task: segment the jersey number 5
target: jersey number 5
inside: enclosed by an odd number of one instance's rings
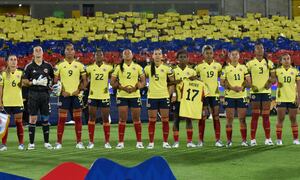
[[[189,89],[187,90],[188,94],[186,100],[193,101],[194,101],[194,100],[199,93],[199,90],[193,89]],[[194,94],[192,97],[192,99],[190,99],[191,94],[191,90]]]

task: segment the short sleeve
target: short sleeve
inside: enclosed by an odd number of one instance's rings
[[[59,76],[59,74],[60,68],[59,70],[60,67],[58,63],[56,66],[55,64],[54,70],[54,74],[55,76]]]
[[[199,66],[198,64],[195,68],[196,75],[200,76]]]
[[[2,74],[0,74],[0,86],[3,86],[4,82]]]
[[[299,70],[295,69],[296,73],[296,80],[300,80],[300,74]]]
[[[144,73],[142,68],[139,64],[138,66],[138,76],[142,76]]]
[[[268,61],[268,68],[269,68],[271,72],[275,72],[275,67],[273,62],[269,60]]]
[[[218,64],[218,70],[219,72],[222,71],[222,66],[219,62]]]
[[[250,61],[246,63],[246,67],[249,73],[251,70],[251,62]]]
[[[151,66],[147,66],[144,68],[144,72],[147,77],[149,77],[150,72],[148,71],[150,70],[149,67]]]
[[[172,68],[167,66],[167,75],[169,76],[173,76],[174,74],[174,72]]]
[[[80,63],[80,73],[81,75],[85,75],[86,73],[85,66],[84,65]]]
[[[115,69],[112,74],[112,76],[117,77],[118,77],[118,74],[120,70],[120,66],[118,65]]]
[[[245,65],[244,67],[244,76],[249,76],[250,75],[249,71]]]
[[[220,78],[224,80],[225,78],[226,80],[226,66],[224,69],[223,67]]]
[[[86,72],[89,76],[90,72],[91,66],[87,66],[86,71]]]

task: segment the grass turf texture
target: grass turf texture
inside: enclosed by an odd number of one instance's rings
[[[201,148],[186,149],[186,139],[185,122],[181,122],[180,141],[180,148],[176,149],[162,149],[162,134],[161,123],[157,123],[155,139],[155,149],[151,150],[134,148],[136,143],[134,129],[132,125],[127,125],[125,137],[125,149],[119,150],[114,148],[109,150],[103,148],[103,129],[97,124],[95,136],[95,148],[91,150],[81,150],[75,149],[75,134],[73,126],[66,126],[63,141],[63,149],[58,151],[52,150],[46,150],[43,146],[41,127],[37,127],[36,138],[36,150],[30,151],[21,151],[17,150],[17,140],[15,128],[9,128],[8,151],[4,152],[0,152],[0,171],[10,173],[35,179],[39,178],[61,163],[69,161],[78,163],[88,168],[97,158],[104,157],[126,166],[134,166],[155,155],[164,157],[168,162],[173,172],[178,179],[298,179],[300,176],[300,146],[292,145],[292,135],[290,126],[290,122],[286,119],[283,130],[283,140],[284,146],[264,146],[264,132],[262,128],[262,122],[260,119],[257,134],[258,147],[240,147],[240,139],[239,124],[237,119],[235,119],[233,129],[233,147],[229,148],[220,148],[214,147],[214,134],[212,121],[208,120],[206,125],[205,140],[205,146]],[[111,132],[111,145],[116,146],[118,137],[117,130],[117,125],[112,125]],[[271,117],[271,132],[274,143],[276,139],[275,129],[276,117]],[[221,118],[221,137],[224,143],[226,142],[225,125],[225,119]],[[148,142],[147,124],[143,124],[143,140],[145,148]],[[87,126],[83,126],[83,141],[86,146],[88,142],[88,135]],[[50,140],[53,145],[56,138],[56,127],[52,127],[50,133]],[[197,142],[198,131],[196,121],[194,121],[194,142]],[[248,132],[248,140],[250,135],[250,117],[247,118]],[[27,148],[28,138],[28,131],[25,127],[25,142]],[[173,142],[172,132],[170,132],[169,141],[171,145]],[[170,124],[170,131],[172,126],[172,121]]]

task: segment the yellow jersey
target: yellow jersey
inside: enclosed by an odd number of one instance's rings
[[[253,60],[249,61],[246,65],[251,76],[252,85],[257,87],[258,88],[258,92],[253,92],[252,88],[250,92],[251,93],[271,93],[271,89],[265,89],[264,87],[270,76],[270,72],[275,72],[274,65],[272,61],[263,59],[262,61],[258,61],[255,57]]]
[[[192,81],[188,79],[184,79],[183,82],[182,92],[182,96],[180,104],[179,116],[194,119],[201,119],[202,117],[203,100],[206,95],[207,97],[208,93],[207,88],[205,84],[199,80],[196,80]]]
[[[186,66],[184,70],[183,70],[178,66],[176,66],[173,70],[174,72],[175,80],[182,80],[185,78],[189,78],[190,77],[195,76],[197,75],[195,70]],[[176,85],[177,101],[181,102],[180,101],[181,97],[181,91],[183,83],[182,81],[180,83]]]
[[[72,61],[72,63],[70,63],[65,60],[56,65],[54,74],[56,75],[54,76],[59,76],[62,84],[62,89],[66,92],[71,94],[77,90],[78,90],[80,84],[81,78],[82,75],[86,74],[83,64],[75,60]]]
[[[2,96],[3,105],[6,107],[23,107],[23,103],[22,90],[19,84],[21,84],[22,77],[23,73],[21,70],[16,70],[15,72],[11,72],[9,76],[8,77],[6,72],[3,72],[0,79],[0,84],[3,88],[3,98]]]
[[[100,66],[99,66],[95,63],[91,65],[89,65],[86,69],[87,75],[89,76],[90,82],[89,99],[108,99],[110,98],[109,91],[109,84],[108,82],[110,74],[113,70],[113,67],[110,65],[104,63]]]
[[[230,64],[229,64],[223,68],[222,72],[221,79],[226,80],[228,81],[231,86],[237,86],[241,87],[245,81],[245,78],[250,76],[248,72],[247,68],[245,65],[237,64],[237,66],[234,66]],[[245,88],[244,91],[238,92],[231,90],[225,89],[225,97],[232,98],[243,98],[247,96],[247,93]]]
[[[214,61],[210,64],[206,63],[208,62],[203,62],[195,67],[197,73],[201,80],[205,83],[208,88],[209,92],[208,97],[219,97],[219,87],[218,78],[222,70],[222,67],[220,63]]]
[[[283,86],[279,87],[277,87],[276,96],[276,102],[295,102],[297,94],[296,95],[297,89],[296,81],[299,80],[300,80],[300,76],[299,72],[296,68],[292,67],[286,70],[284,67],[280,67],[276,69],[276,75],[278,82],[279,83]]]
[[[155,75],[151,76],[151,65],[146,66],[144,70],[146,75],[149,79],[148,95],[147,96],[148,98],[153,99],[169,98],[170,95],[169,94],[167,83],[168,77],[170,77],[174,75],[173,73],[173,69],[166,65],[162,64],[158,67],[155,67]]]
[[[113,76],[117,78],[118,78],[120,85],[124,87],[129,86],[135,87],[138,82],[140,77],[144,75],[142,67],[139,64],[132,62],[131,63],[129,66],[125,63],[123,65],[124,70],[122,72],[119,64],[114,71],[112,75]],[[117,93],[117,97],[124,98],[139,98],[140,96],[140,91],[138,90],[134,92],[130,93],[127,93],[126,91],[118,89]]]

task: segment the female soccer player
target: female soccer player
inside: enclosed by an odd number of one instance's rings
[[[149,139],[150,142],[147,148],[152,150],[154,147],[154,139],[155,127],[157,116],[158,110],[161,116],[163,132],[163,148],[171,148],[168,142],[169,128],[169,109],[170,105],[169,96],[169,90],[167,84],[168,78],[170,82],[174,81],[174,76],[172,68],[164,65],[162,61],[163,57],[162,50],[160,49],[155,49],[153,53],[153,60],[150,65],[146,66],[144,70],[147,78],[149,78],[148,102],[147,105],[148,109],[149,123],[148,127]]]
[[[220,147],[224,146],[223,145],[220,139],[220,131],[219,108],[219,92],[218,77],[220,77],[222,68],[221,64],[217,62],[213,59],[213,50],[212,46],[207,45],[202,48],[202,53],[204,57],[204,61],[200,64],[195,67],[197,73],[200,78],[205,84],[208,88],[209,93],[208,94],[205,99],[204,104],[204,111],[205,109],[207,114],[208,113],[210,107],[212,111],[214,130],[215,130],[215,135],[216,141],[215,146]],[[206,116],[203,116],[203,119],[199,120],[198,124],[199,130],[199,140],[198,147],[202,147],[203,146],[203,142]]]
[[[179,124],[182,119],[186,120],[186,124],[187,142],[187,147],[196,147],[196,145],[192,143],[193,129],[192,123],[192,119],[188,118],[183,118],[179,116],[180,103],[181,99],[181,89],[183,84],[182,80],[185,78],[189,78],[197,75],[194,69],[190,68],[187,66],[188,60],[188,55],[187,51],[182,50],[177,52],[176,58],[179,62],[179,63],[174,69],[175,80],[174,83],[176,88],[176,92],[172,93],[172,99],[172,103],[174,103],[173,112],[173,131],[174,143],[172,147],[174,148],[178,148],[179,146]],[[173,102],[174,99],[175,102]]]
[[[300,143],[298,139],[298,126],[296,118],[297,114],[297,109],[299,105],[300,101],[300,80],[299,71],[291,65],[291,58],[289,54],[283,54],[280,59],[281,66],[276,69],[276,74],[278,85],[276,94],[277,110],[277,123],[276,127],[277,141],[276,145],[283,145],[282,138],[282,131],[283,123],[285,116],[286,112],[288,111],[291,122],[291,126],[293,135],[293,144],[299,145]]]
[[[141,108],[140,93],[139,89],[143,88],[145,85],[145,76],[143,72],[142,67],[134,62],[133,61],[133,55],[131,50],[127,49],[123,51],[123,60],[121,64],[117,66],[112,75],[111,80],[111,84],[113,88],[118,89],[117,94],[117,103],[119,114],[119,124],[118,128],[119,138],[119,142],[116,148],[119,149],[124,149],[124,136],[127,118],[128,118],[128,108],[132,109],[131,110],[133,123],[135,128],[136,136],[137,141],[136,148],[144,148],[141,137],[142,127],[140,117]]]
[[[256,137],[256,133],[258,120],[261,112],[263,120],[263,126],[265,133],[265,145],[273,145],[270,135],[270,122],[269,118],[270,114],[271,96],[271,85],[276,81],[274,65],[273,62],[264,58],[264,48],[262,44],[256,44],[255,47],[255,53],[256,57],[252,60],[247,63],[246,65],[251,76],[251,92],[250,90],[251,98],[252,111],[251,128],[251,146],[256,146],[257,144],[255,137]]]
[[[237,109],[239,121],[240,121],[240,130],[242,138],[241,146],[248,146],[246,138],[247,136],[246,115],[247,107],[247,93],[245,88],[246,84],[250,84],[250,77],[246,66],[239,63],[239,50],[233,50],[229,53],[230,63],[224,67],[222,72],[221,79],[221,84],[225,89],[225,99],[226,117],[227,121],[226,125],[227,143],[227,147],[232,147],[232,124],[234,117],[235,109]]]
[[[19,142],[18,150],[24,150],[24,131],[22,121],[23,115],[22,110],[23,112],[23,102],[21,84],[22,84],[21,79],[22,81],[22,71],[18,70],[17,67],[17,57],[14,55],[10,55],[8,58],[6,70],[1,74],[0,81],[0,108],[10,115],[14,116],[15,123],[17,128],[17,134]],[[6,145],[8,133],[8,128],[6,132],[6,133],[2,139],[2,144],[0,147],[0,151],[4,151],[8,149]]]
[[[96,120],[96,116],[97,108],[100,108],[102,118],[103,122],[103,127],[105,139],[105,143],[104,148],[112,148],[109,142],[110,130],[109,116],[110,110],[110,102],[109,87],[108,80],[113,70],[113,67],[103,62],[103,52],[100,50],[98,50],[95,55],[95,60],[96,60],[94,64],[88,66],[86,70],[90,83],[90,87],[88,100],[89,108],[89,119],[88,123],[89,139],[89,143],[86,149],[92,149],[94,146],[94,133]]]

